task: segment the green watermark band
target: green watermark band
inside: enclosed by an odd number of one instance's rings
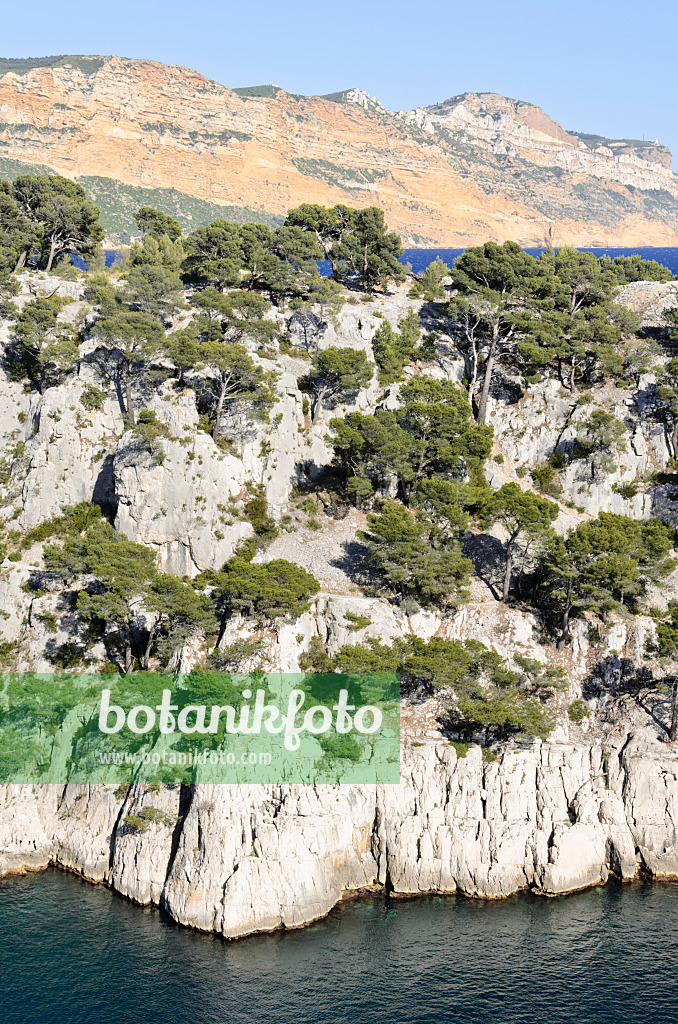
[[[400,780],[400,686],[395,674],[222,673],[196,672],[186,675],[157,674],[10,673],[0,676],[0,784],[129,784],[135,782],[147,784],[397,784]]]

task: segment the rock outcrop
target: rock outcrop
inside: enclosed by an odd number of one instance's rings
[[[187,227],[199,216],[194,200],[229,206],[231,215],[271,220],[303,202],[382,207],[407,244],[460,246],[510,238],[525,244],[674,245],[678,243],[678,185],[670,167],[670,152],[659,145],[570,134],[537,107],[492,94],[467,94],[426,109],[393,113],[357,88],[323,98],[295,96],[276,88],[233,91],[185,67],[112,57],[56,59],[52,66],[3,65],[0,69],[0,159],[42,166],[82,179],[102,207],[108,230],[134,230],[134,225],[109,204],[110,193],[126,186],[149,189],[148,200],[180,215]]]
[[[609,736],[604,747],[547,743],[530,750],[507,750],[498,763],[483,763],[481,748],[472,746],[462,759],[440,735],[405,741],[399,786],[195,786],[190,792],[175,786],[152,792],[140,786],[115,791],[110,787],[6,787],[0,791],[0,874],[40,869],[52,862],[112,888],[138,903],[160,905],[179,923],[232,938],[260,931],[303,925],[327,913],[345,892],[379,886],[397,895],[456,892],[497,899],[525,888],[550,896],[604,883],[611,873],[628,880],[641,871],[658,878],[678,877],[678,752],[657,740],[653,729]],[[157,810],[154,823],[141,835],[129,821],[145,807]]]

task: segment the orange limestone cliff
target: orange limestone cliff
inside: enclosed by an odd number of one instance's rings
[[[52,66],[22,67],[30,62],[0,61],[0,175],[25,164],[43,165],[68,176],[111,179],[125,186],[175,190],[185,196],[278,217],[300,202],[382,206],[389,222],[409,245],[462,246],[490,238],[538,245],[548,241],[586,245],[678,245],[678,177],[670,171],[670,153],[661,145],[570,134],[537,107],[493,94],[467,94],[426,109],[392,113],[357,89],[325,98],[293,96],[276,87],[233,91],[190,69],[147,61],[110,58],[55,58]]]

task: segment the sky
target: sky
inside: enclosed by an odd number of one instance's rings
[[[422,0],[406,3],[371,0],[335,2],[202,0],[194,4],[176,0],[116,0],[107,4],[71,0],[66,4],[34,0],[29,5],[6,4],[1,23],[0,56],[17,57],[63,54],[115,54],[189,66],[230,87],[275,83],[294,93],[321,94],[357,86],[395,110],[424,106],[466,91],[491,91],[536,103],[566,128],[617,138],[659,139],[674,151],[674,169],[678,169],[678,119],[676,112],[678,4],[671,0],[640,3],[635,0],[465,0]]]

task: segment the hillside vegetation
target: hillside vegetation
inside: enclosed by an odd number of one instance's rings
[[[678,703],[669,697],[678,649],[674,555],[678,478],[678,308],[669,270],[636,257],[600,258],[565,246],[533,258],[512,242],[471,247],[448,268],[438,259],[417,279],[400,265],[402,245],[379,209],[302,205],[276,227],[218,219],[185,234],[178,220],[147,204],[135,212],[139,235],[120,267],[103,269],[99,211],[80,184],[59,176],[23,174],[0,184],[0,287],[3,390],[2,529],[3,659],[7,668],[82,670],[87,667],[127,674],[151,668],[309,668],[319,671],[399,671],[405,707],[428,701],[447,737],[496,745],[572,730],[601,729],[613,701],[637,699],[637,715],[654,714],[672,740],[678,738]],[[664,302],[654,321],[637,311],[649,293]],[[333,275],[321,278],[317,261],[329,259]],[[76,253],[90,265],[85,274],[71,264]]]

